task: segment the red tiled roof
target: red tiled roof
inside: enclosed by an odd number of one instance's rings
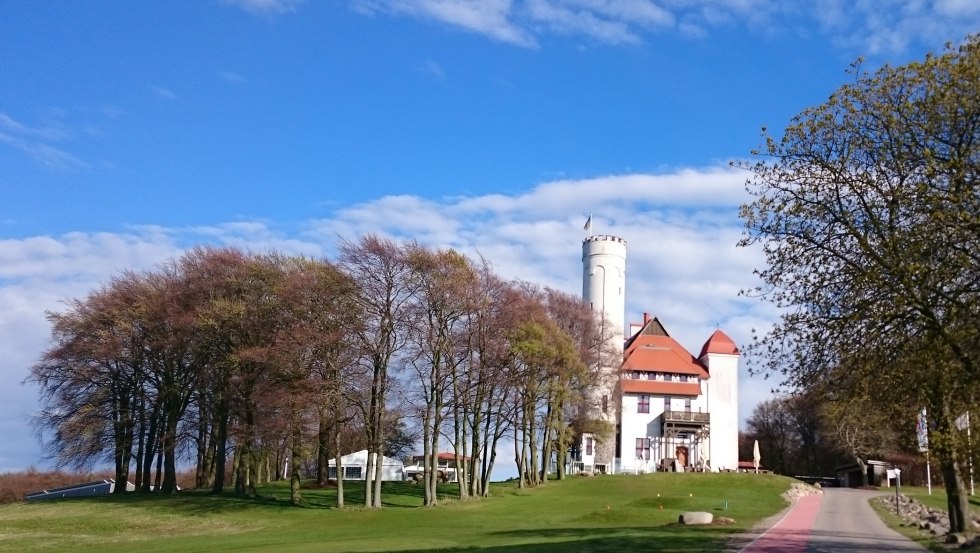
[[[704,378],[709,378],[708,374],[704,367],[682,346],[672,338],[665,336],[648,335],[638,334],[630,343],[624,354],[623,371],[639,371],[694,375]]]
[[[699,360],[709,353],[720,354],[739,355],[740,353],[734,341],[721,330],[716,330],[705,343],[698,358]]]
[[[436,456],[438,460],[455,460],[455,454],[452,452],[439,452]],[[423,460],[425,455],[417,455],[413,456],[413,460]],[[460,458],[461,461],[468,461],[469,458],[461,455]]]
[[[633,393],[657,395],[686,396],[697,396],[701,394],[700,382],[673,382],[650,380],[622,379],[621,384],[623,393]]]

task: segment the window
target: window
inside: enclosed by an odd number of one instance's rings
[[[349,466],[344,468],[344,479],[358,480],[362,478],[362,467],[358,466]]]
[[[671,410],[671,397],[669,396],[665,396],[664,399],[664,411],[666,412]]]
[[[585,455],[589,456],[593,455],[593,437],[585,437]]]
[[[608,396],[603,394],[602,399],[602,409],[603,413],[608,413]]]
[[[636,438],[635,443],[635,459],[650,461],[650,443],[649,439],[645,438]]]
[[[647,395],[640,395],[638,398],[638,402],[637,413],[650,413],[650,397]]]
[[[685,398],[685,412],[687,413],[691,413],[692,411],[692,399],[690,398]]]

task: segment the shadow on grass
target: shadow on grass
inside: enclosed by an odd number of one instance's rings
[[[237,495],[232,490],[217,495],[207,490],[186,490],[173,494],[131,492],[126,494],[95,497],[58,499],[53,501],[93,501],[107,504],[128,505],[151,509],[165,509],[169,511],[196,514],[214,514],[272,508],[283,509],[337,509],[337,491],[335,487],[301,489],[302,505],[292,506],[288,483],[275,482],[258,487],[258,496],[252,497]],[[386,508],[417,508],[423,505],[424,491],[421,486],[399,482],[385,482],[382,486],[382,506]],[[346,482],[344,490],[345,508],[356,509],[364,505],[364,482]],[[439,486],[439,501],[451,501],[457,497],[455,488],[451,486]]]
[[[409,550],[404,553],[447,553],[464,551],[534,553],[617,553],[631,551],[652,551],[672,553],[685,553],[722,551],[731,532],[722,528],[710,527],[661,527],[579,528],[512,531],[496,533],[498,536],[532,542],[492,546]]]

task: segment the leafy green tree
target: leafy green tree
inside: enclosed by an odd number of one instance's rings
[[[901,404],[912,410],[926,404],[934,427],[933,451],[941,464],[948,496],[952,532],[965,530],[966,502],[959,465],[964,450],[953,423],[971,401],[980,382],[980,325],[976,324],[980,294],[980,38],[971,35],[960,47],[899,67],[886,66],[872,73],[854,70],[854,82],[835,91],[825,103],[797,114],[779,140],[767,134],[759,162],[738,164],[752,172],[746,187],[752,198],[740,211],[747,229],[741,245],[761,247],[768,265],[757,272],[764,284],[757,292],[782,310],[781,319],[753,346],[753,353],[764,359],[761,369],[786,375],[790,383],[806,388],[823,382],[875,401]]]

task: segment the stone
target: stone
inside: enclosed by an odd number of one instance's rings
[[[713,514],[708,512],[700,512],[694,511],[692,512],[685,512],[680,515],[678,521],[680,524],[691,525],[708,525],[713,523]]]
[[[734,524],[736,523],[735,519],[728,517],[719,517],[714,520],[715,524],[729,525]]]
[[[961,545],[967,543],[967,537],[960,533],[952,533],[947,536],[944,543],[950,544]]]

